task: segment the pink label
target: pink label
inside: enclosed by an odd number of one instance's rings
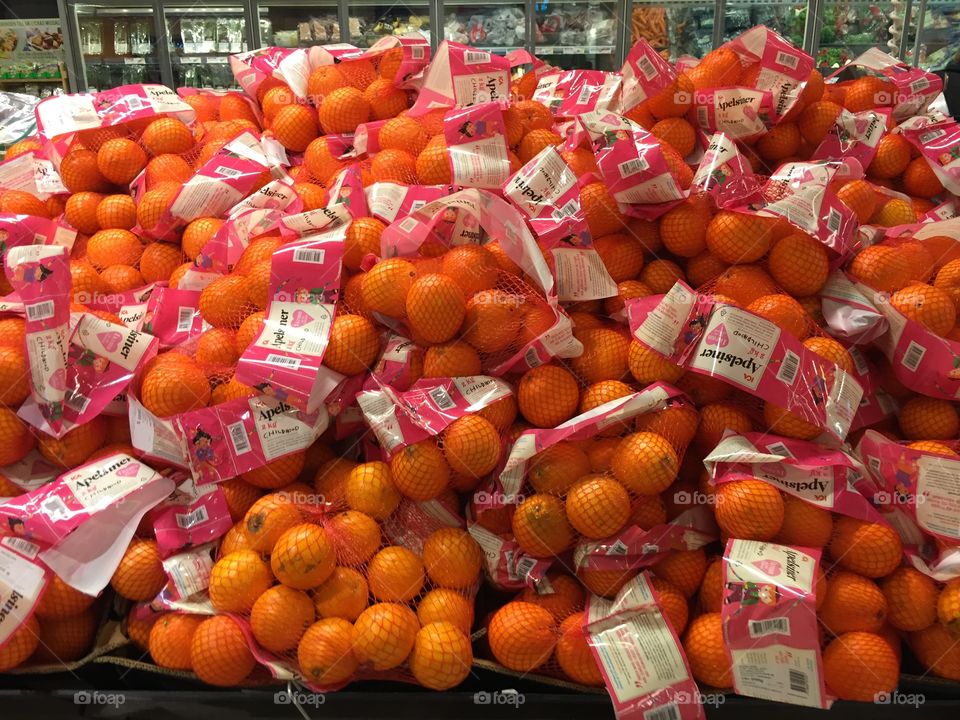
[[[182,344],[202,333],[204,324],[198,308],[200,291],[163,287],[157,287],[149,298],[144,316],[142,329],[156,337],[162,347],[166,348]]]
[[[370,386],[363,389],[376,390],[382,385],[387,385],[399,391],[406,391],[417,380],[415,360],[419,359],[420,348],[411,340],[398,334],[391,334],[379,359],[371,372],[371,377],[365,384]]]
[[[654,219],[665,212],[684,196],[668,167],[658,139],[635,123],[612,113],[592,113],[579,116],[578,122],[588,134],[601,174],[610,193],[622,208],[630,204],[632,211],[641,213],[642,218]],[[650,206],[640,209],[637,205]]]
[[[166,557],[180,550],[213,541],[225,534],[233,525],[224,493],[219,484],[213,484],[197,487],[187,482],[183,487],[153,513],[153,524],[159,550],[162,556]]]
[[[773,96],[769,91],[757,90],[745,88],[702,89],[694,93],[691,117],[703,131],[709,134],[721,132],[739,141],[750,142],[764,133],[772,123],[773,113]]]
[[[366,199],[370,214],[388,224],[397,219],[412,213],[429,203],[442,198],[452,193],[452,186],[433,186],[415,185],[411,186],[392,183],[376,183],[366,188]]]
[[[955,195],[960,193],[960,126],[951,118],[938,119],[922,116],[906,120],[898,129],[903,135],[924,158],[945,188]]]
[[[416,117],[436,108],[466,107],[475,104],[489,102],[505,103],[509,100],[510,84],[510,61],[506,58],[487,51],[475,49],[450,41],[442,41],[438,47],[435,58],[427,66],[418,98],[410,111],[411,116]]]
[[[33,614],[50,578],[50,574],[37,557],[42,547],[21,537],[6,536],[0,539],[0,606],[5,610],[0,617],[0,649],[5,646],[15,631],[22,627]]]
[[[620,107],[622,112],[626,112],[656,95],[671,85],[677,76],[677,71],[666,62],[644,38],[640,38],[631,48],[621,69],[623,80]]]
[[[911,67],[883,51],[878,47],[872,47],[828,77],[828,79],[841,75],[851,75],[850,69],[865,68],[869,74],[888,79],[895,89],[888,98],[880,98],[880,104],[893,106],[893,119],[900,120],[923,114],[932,101],[939,95],[943,88],[943,82],[940,77],[916,67]]]
[[[580,202],[578,179],[554,146],[545,148],[505,182],[502,188],[503,193],[528,219],[529,225],[541,242],[551,246],[566,238],[576,238],[580,244],[588,244],[591,240]]]
[[[868,167],[876,153],[878,143],[886,132],[891,112],[887,107],[855,113],[842,109],[825,137],[812,155],[813,160],[836,160],[849,157],[857,160],[863,168]]]
[[[699,720],[704,717],[703,704],[679,639],[663,613],[649,577],[644,573],[627,583],[612,601],[589,593],[586,602],[585,629],[594,659],[601,671],[618,720],[648,720],[653,717],[671,718],[675,720]]]
[[[535,586],[538,581],[543,578],[553,563],[554,558],[535,558],[523,552],[515,540],[500,537],[476,523],[469,523],[467,530],[483,550],[485,575],[489,582],[499,590],[517,590]]]
[[[784,332],[776,325],[746,310],[716,302],[711,297],[697,293],[679,281],[665,297],[630,301],[626,304],[631,332],[638,341],[679,365],[700,374],[716,377],[763,400],[784,408],[842,440],[847,434],[862,397],[862,387],[845,371],[804,347],[800,340]],[[725,336],[728,344],[724,347],[719,342]]]
[[[273,78],[285,82],[299,99],[307,98],[307,80],[310,73],[310,65],[306,50],[274,47],[266,47],[255,50],[230,56],[229,61],[235,79],[240,87],[252,98],[257,99],[257,90],[266,79]]]
[[[760,198],[761,181],[754,173],[748,161],[742,156],[736,143],[724,133],[716,133],[710,137],[705,151],[692,181],[691,190],[709,193],[718,208],[728,208],[758,202]]]
[[[597,111],[608,112],[618,107],[619,93],[623,79],[619,74],[594,70],[582,70],[576,69],[543,74],[539,79],[538,84],[532,99],[545,105],[558,117],[574,117],[587,113]]]
[[[343,230],[336,230],[313,238],[286,244],[273,253],[270,294],[263,329],[242,355],[235,370],[237,379],[253,386],[261,392],[310,412],[316,411],[321,405],[326,393],[321,394],[321,366],[334,316],[339,287],[343,246]]]
[[[726,651],[730,661],[735,691],[741,695],[811,707],[828,708],[831,703],[824,685],[819,631],[817,623],[815,586],[821,550],[786,546],[769,543],[731,539],[727,542],[722,565],[723,593],[722,616]]]
[[[463,187],[499,188],[509,175],[510,167],[503,115],[499,103],[489,102],[447,112],[443,124],[443,130],[446,141],[452,182]]]

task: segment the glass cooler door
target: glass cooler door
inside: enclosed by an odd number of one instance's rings
[[[944,70],[949,66],[954,66],[960,63],[960,0],[928,0],[923,5],[917,0],[912,7],[919,25],[919,42],[910,44],[912,59],[922,68],[932,71]]]
[[[321,0],[308,4],[298,4],[289,0],[263,0],[257,4],[261,46],[305,47],[346,42],[346,38],[342,37],[337,4],[336,0]]]
[[[161,61],[158,55],[157,30],[151,5],[131,3],[120,5],[83,3],[68,6],[69,21],[68,27],[72,37],[76,89],[80,91],[96,91],[133,83],[162,83]]]
[[[713,48],[716,6],[697,0],[669,0],[658,2],[640,0],[633,2],[628,20],[630,28],[629,38],[631,45],[642,37],[672,62],[684,54],[700,58]]]
[[[245,15],[243,5],[208,6],[204,5],[188,6],[174,6],[164,7],[168,49],[172,64],[174,86],[224,88],[236,86],[228,61],[229,55],[248,50],[248,41]]]
[[[620,54],[617,42],[620,24],[620,4],[614,1],[574,0],[546,0],[535,3],[533,53],[555,67],[614,71],[620,69]]]
[[[431,23],[430,2],[385,2],[381,0],[348,0],[348,32],[344,42],[348,42],[358,47],[365,48],[369,47],[382,37],[389,35],[402,35],[414,32],[421,32],[429,40],[431,36]]]
[[[798,47],[803,47],[805,26],[807,14],[807,3],[787,0],[726,0],[724,8],[724,19],[722,41],[726,42],[757,25],[764,25],[782,36]]]
[[[882,2],[823,0],[820,17],[819,32],[814,32],[815,58],[819,67],[824,70],[840,67],[872,47],[877,47],[893,55],[899,55],[900,39],[906,13],[906,3],[899,0],[889,0]]]
[[[515,0],[494,0],[484,3],[469,2],[462,0],[453,0],[444,3],[442,11],[442,35],[439,39],[457,42],[495,53],[504,53],[526,47],[527,20],[524,2]]]

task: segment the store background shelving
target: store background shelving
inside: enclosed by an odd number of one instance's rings
[[[672,61],[684,55],[699,57],[746,29],[761,23],[773,28],[817,58],[825,71],[875,45],[924,68],[943,69],[960,53],[960,0],[807,0],[720,0],[713,4],[697,0],[423,0],[393,3],[382,0],[235,0],[210,4],[167,4],[159,0],[57,0],[68,39],[68,73],[72,90],[84,90],[132,82],[160,82],[172,86],[233,87],[227,59],[229,54],[267,45],[299,47],[341,42],[367,48],[384,35],[422,32],[435,48],[443,39],[454,40],[497,54],[523,48],[562,68],[618,69],[631,45],[643,36]]]

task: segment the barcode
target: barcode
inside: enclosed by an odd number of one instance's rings
[[[606,553],[609,556],[623,556],[627,555],[628,548],[621,540],[617,540],[614,544],[610,546]]]
[[[465,58],[464,62],[467,64],[476,64],[490,62],[490,55],[488,52],[480,51],[467,51],[465,54]]]
[[[320,249],[296,248],[294,251],[294,261],[315,264],[320,264],[324,262],[325,250]]]
[[[925,355],[926,349],[914,341],[911,341],[901,361],[902,365],[912,371],[916,371]]]
[[[448,410],[456,406],[454,402],[444,387],[437,387],[428,393],[440,410]]]
[[[54,301],[48,300],[26,306],[28,319],[32,321],[41,321],[53,317],[54,313]]]
[[[871,469],[875,474],[879,474],[881,467],[881,461],[879,457],[872,456],[868,458],[868,463]]]
[[[945,130],[936,129],[920,134],[919,139],[921,144],[926,145],[946,134]]]
[[[215,173],[227,177],[239,177],[244,173],[238,169],[230,168],[223,166],[219,166],[215,169]]]
[[[793,457],[786,445],[782,443],[778,442],[767,445],[767,450],[771,453],[783,457]]]
[[[177,524],[182,529],[188,529],[202,523],[207,521],[209,517],[205,506],[201,506],[189,513],[175,515]]]
[[[622,179],[646,170],[648,166],[645,160],[641,158],[635,158],[619,164],[618,169]]]
[[[762,620],[751,620],[748,627],[751,638],[758,638],[773,634],[779,634],[790,635],[790,625],[788,617],[780,617]]]
[[[191,307],[179,307],[178,311],[177,332],[188,332],[193,326],[195,310]]]
[[[271,353],[266,356],[265,362],[272,365],[290,368],[295,370],[300,368],[301,364],[301,360],[296,358],[289,357],[273,353]]]
[[[866,361],[861,352],[855,347],[849,348],[849,352],[854,363],[858,375],[866,375],[868,371],[868,366],[866,365]]]
[[[413,46],[411,49],[412,58],[418,60],[423,59],[424,55],[424,46]]]
[[[426,205],[426,201],[422,200],[416,200],[411,202],[410,208],[410,212],[412,213],[417,211]]]
[[[251,451],[251,446],[242,422],[237,422],[228,426],[228,430],[234,449],[236,455],[241,455]]]
[[[4,545],[10,547],[24,555],[31,558],[35,557],[38,554],[40,547],[34,543],[19,537],[5,537],[2,541]]]
[[[647,80],[652,79],[657,73],[656,69],[651,61],[646,57],[641,57],[637,63],[637,67]]]
[[[709,129],[708,119],[708,115],[707,108],[703,106],[697,107],[697,116],[698,122],[701,127],[705,129]]]
[[[807,674],[795,669],[788,669],[790,687],[791,691],[805,695],[809,694],[809,686]]]
[[[914,81],[910,85],[910,89],[912,94],[916,94],[929,87],[929,82],[926,77],[921,77]]]
[[[65,393],[64,400],[67,406],[75,410],[79,413],[83,413],[90,402],[90,399],[72,388],[66,388]]]
[[[794,384],[799,367],[799,356],[789,350],[787,350],[776,378],[788,385]]]
[[[518,578],[526,578],[529,573],[533,570],[536,564],[536,559],[531,557],[522,557],[516,564],[515,572]]]
[[[146,105],[141,98],[134,96],[129,96],[127,99],[127,105],[128,109],[133,110],[138,110],[143,109]]]
[[[580,92],[577,99],[577,104],[582,105],[587,104],[595,93],[600,89],[590,85],[585,85]]]
[[[572,199],[558,209],[562,217],[571,217],[576,214],[579,207],[579,203],[577,199]]]
[[[69,517],[69,511],[66,505],[61,498],[54,496],[43,501],[41,505],[44,512],[51,519],[64,519]]]
[[[827,223],[827,227],[830,232],[838,232],[841,224],[842,218],[841,214],[834,208],[831,208],[828,214]]]
[[[777,63],[783,66],[789,67],[792,69],[796,69],[799,59],[797,56],[783,51],[778,51],[776,58]]]
[[[672,702],[661,707],[652,709],[644,713],[643,720],[680,720],[681,716],[677,705]]]
[[[541,361],[539,354],[535,347],[531,347],[524,353],[524,361],[527,367],[531,369],[540,365]]]

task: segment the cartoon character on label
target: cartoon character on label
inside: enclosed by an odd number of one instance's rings
[[[8,525],[10,533],[15,536],[30,540],[32,537],[32,533],[27,529],[23,520],[15,517],[8,517]]]
[[[63,419],[63,411],[64,407],[62,402],[58,400],[48,403],[43,403],[38,406],[42,417],[49,423],[57,422]]]
[[[281,402],[286,402],[289,396],[286,390],[279,386],[272,384],[273,373],[271,373],[267,380],[267,381],[254,385],[254,388],[263,395],[276,399]]]
[[[90,349],[85,349],[76,359],[77,365],[81,367],[91,367],[98,375],[104,373],[107,369],[109,365],[109,360],[98,356]]]
[[[310,289],[303,287],[294,291],[294,302],[301,304],[305,304],[318,305],[323,304],[325,291],[323,287]]]
[[[212,446],[213,436],[208,433],[198,425],[192,441],[191,439],[192,452],[197,472],[203,475],[205,470],[213,473],[218,463],[215,452]]]
[[[781,597],[779,587],[773,584],[765,583],[760,584],[749,581],[741,583],[726,583],[727,593],[724,602],[730,604],[737,602],[745,606],[760,604],[775,605]]]
[[[460,126],[459,131],[461,139],[466,138],[481,140],[491,137],[495,134],[494,130],[486,120],[479,119],[477,120],[467,120]]]
[[[713,185],[721,185],[725,184],[728,178],[732,177],[734,173],[732,167],[726,162],[711,171],[710,176]]]
[[[353,189],[348,183],[344,182],[339,189],[337,197],[333,204],[342,204],[348,208],[351,206],[351,196]]]
[[[40,291],[43,291],[42,282],[53,274],[53,270],[41,263],[24,263],[17,266],[14,270],[12,280],[15,282],[19,282],[31,284],[36,283],[40,285]]]
[[[705,314],[699,312],[689,320],[674,350],[679,351],[695,342],[703,333],[707,326],[707,318]]]

